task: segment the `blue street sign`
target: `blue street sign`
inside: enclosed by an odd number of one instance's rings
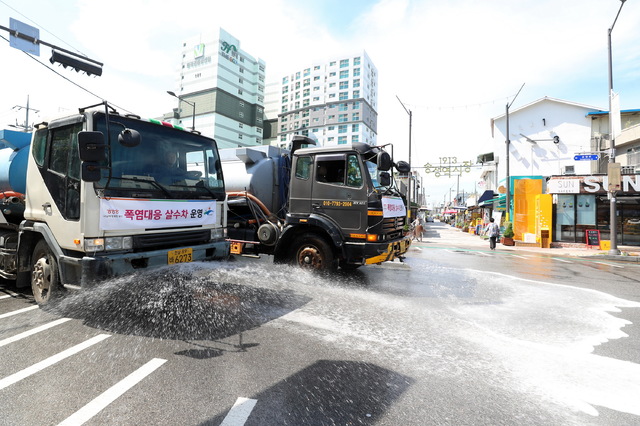
[[[574,158],[575,161],[594,161],[599,159],[599,155],[597,154],[584,154],[580,155],[575,155]]]
[[[10,37],[10,46],[34,55],[39,56],[40,52],[40,44],[32,42],[11,34]],[[37,40],[39,39],[39,29],[28,25],[12,18],[10,18],[10,28],[13,30]]]

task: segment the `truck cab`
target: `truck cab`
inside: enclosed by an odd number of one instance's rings
[[[39,124],[33,134],[27,166],[23,221],[12,228],[6,225],[2,227],[5,234],[0,275],[7,279],[16,279],[19,287],[31,284],[37,303],[45,304],[65,287],[80,288],[116,276],[175,263],[227,258],[230,246],[226,240],[226,195],[216,142],[212,139],[162,122],[117,114],[105,104],[103,109],[96,108],[81,109],[78,113]],[[170,165],[167,161],[168,157],[175,159]]]

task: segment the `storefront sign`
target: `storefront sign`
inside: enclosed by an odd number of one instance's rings
[[[556,180],[550,180],[548,183],[548,193],[555,194],[576,194],[580,193],[580,189],[581,183],[580,179],[560,179]]]
[[[215,200],[201,201],[183,201],[127,199],[110,198],[100,200],[100,229],[105,230],[127,230],[157,228],[195,226],[216,224],[216,204]]]
[[[547,192],[551,194],[567,194],[571,193],[594,194],[602,194],[607,192],[608,184],[608,176],[604,175],[596,176],[584,176],[568,178],[552,178],[548,181],[547,188]],[[640,193],[640,175],[622,175],[622,183],[621,190],[617,193],[628,194],[633,194]]]

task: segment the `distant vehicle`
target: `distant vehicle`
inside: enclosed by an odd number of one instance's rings
[[[427,216],[426,218],[426,222],[434,222],[434,218],[431,216]]]

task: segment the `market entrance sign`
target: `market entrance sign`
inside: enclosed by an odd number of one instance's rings
[[[460,176],[464,173],[470,173],[473,162],[469,161],[465,161],[459,162],[457,157],[439,157],[439,164],[435,165],[428,163],[424,165],[425,170],[425,174],[434,173],[435,177],[439,177],[444,176],[448,177],[455,176]]]

